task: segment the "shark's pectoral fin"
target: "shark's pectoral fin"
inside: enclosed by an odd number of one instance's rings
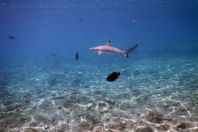
[[[97,55],[100,55],[104,52],[101,51],[96,52],[99,54]]]

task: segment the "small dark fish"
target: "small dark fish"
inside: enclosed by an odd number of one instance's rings
[[[81,22],[84,20],[81,18],[78,20]]]
[[[121,72],[111,72],[113,73],[109,74],[107,78],[105,79],[110,82],[114,81],[119,77],[120,73]]]
[[[78,60],[79,59],[79,55],[77,51],[76,54],[75,59]]]
[[[191,21],[194,25],[195,24],[197,23],[196,19],[192,19]]]
[[[8,36],[9,39],[14,40],[16,38],[13,36]]]
[[[51,55],[51,56],[56,57],[56,54],[52,52]]]

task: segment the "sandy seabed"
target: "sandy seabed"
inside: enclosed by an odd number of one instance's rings
[[[92,65],[86,64],[50,64],[46,63],[40,64],[31,64],[15,65],[0,70],[0,132],[89,132],[178,132],[198,132],[198,58],[174,58],[172,59],[147,59],[131,62],[133,63]],[[110,83],[105,80],[106,76],[113,71],[120,71],[121,75],[115,82]]]

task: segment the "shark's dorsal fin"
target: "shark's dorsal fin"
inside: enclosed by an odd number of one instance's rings
[[[109,41],[104,45],[111,45],[111,41]]]

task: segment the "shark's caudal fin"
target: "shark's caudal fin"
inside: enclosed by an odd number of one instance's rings
[[[138,44],[137,44],[132,47],[126,50],[126,53],[125,51],[124,56],[128,58],[128,56],[132,51],[138,47]]]

